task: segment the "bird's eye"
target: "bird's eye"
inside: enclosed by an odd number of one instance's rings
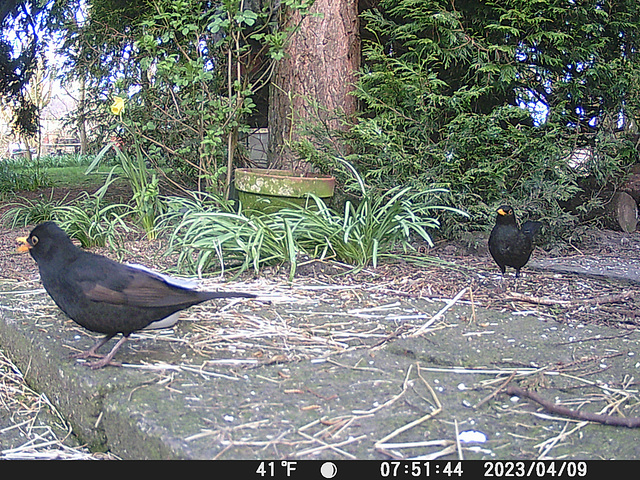
[[[37,236],[32,236],[31,240],[31,244],[34,246],[37,244],[39,240]]]

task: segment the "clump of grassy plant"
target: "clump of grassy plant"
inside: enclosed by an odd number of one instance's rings
[[[14,169],[45,168],[44,169],[52,168],[75,167],[88,166],[95,157],[92,155],[70,154],[62,154],[58,155],[45,155],[38,157],[34,157],[30,160],[23,156],[9,158],[2,162]]]
[[[242,272],[250,268],[257,272],[265,265],[288,263],[290,267],[290,280],[294,276],[299,255],[305,255],[314,258],[330,258],[352,265],[357,269],[370,265],[376,266],[380,258],[401,256],[396,250],[411,251],[411,239],[416,235],[431,244],[430,230],[439,228],[439,220],[432,215],[438,210],[452,212],[462,215],[467,215],[458,209],[437,204],[433,201],[445,189],[428,189],[417,192],[408,187],[397,187],[381,194],[367,188],[355,169],[345,162],[360,187],[361,199],[356,205],[349,200],[340,214],[331,209],[319,197],[310,197],[316,208],[306,208],[294,205],[269,214],[252,211],[234,212],[199,207],[191,208],[186,204],[172,208],[163,220],[169,228],[170,243],[168,253],[179,252],[179,267],[202,274],[216,265],[224,272],[225,265]]]
[[[47,175],[45,170],[30,167],[25,169],[21,168],[16,168],[12,163],[7,163],[3,160],[0,164],[0,192],[33,191],[43,187],[49,186],[51,182]]]
[[[223,273],[226,265],[240,273],[252,267],[257,273],[262,266],[288,262],[295,266],[296,244],[292,241],[291,230],[282,225],[282,217],[275,215],[261,215],[251,216],[219,211],[188,213],[184,214],[182,220],[175,228],[170,237],[168,252],[179,252],[178,268],[185,268],[200,275],[218,264]]]
[[[12,228],[19,228],[31,225],[35,225],[47,221],[56,220],[56,211],[66,202],[66,197],[57,201],[53,200],[53,189],[51,195],[48,199],[43,197],[34,200],[26,199],[8,204],[9,208],[2,215],[2,223]]]
[[[83,248],[108,246],[115,251],[118,247],[123,233],[131,231],[124,219],[128,212],[128,206],[119,204],[104,205],[87,195],[80,202],[62,206],[56,210],[56,219],[59,223],[61,228],[71,237],[79,240]]]
[[[55,202],[51,195],[50,199],[26,200],[14,203],[3,215],[2,221],[12,228],[34,225],[47,221],[56,221],[71,237],[80,241],[82,247],[109,246],[114,250],[118,246],[122,233],[131,231],[124,220],[130,212],[130,206],[123,204],[108,204],[103,200],[108,187],[116,178],[109,177],[103,187],[91,195],[85,192],[72,202],[66,202],[66,198]]]
[[[143,153],[136,142],[135,147],[135,155],[132,156],[123,151],[111,142],[99,152],[86,170],[87,175],[95,170],[109,150],[113,149],[122,171],[121,177],[125,179],[131,187],[133,194],[132,200],[134,204],[130,213],[139,220],[140,224],[149,238],[154,239],[157,235],[156,223],[158,218],[165,210],[165,206],[159,194],[159,180],[155,173],[148,172]],[[110,178],[114,171],[115,167],[111,171]]]

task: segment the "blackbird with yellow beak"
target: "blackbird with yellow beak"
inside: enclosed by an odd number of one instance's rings
[[[146,328],[161,328],[177,322],[180,311],[208,300],[235,297],[253,298],[257,295],[241,292],[217,292],[197,291],[179,284],[179,280],[155,273],[143,267],[123,264],[102,256],[85,251],[75,246],[65,232],[53,222],[46,222],[35,227],[27,237],[18,238],[18,252],[29,252],[38,265],[42,284],[57,306],[75,322],[90,331],[101,333],[106,336],[88,350],[77,355],[76,358],[99,357],[97,361],[88,364],[92,368],[100,368],[110,364],[116,352],[133,332]],[[105,356],[95,354],[97,350],[119,333],[123,336]]]
[[[529,261],[532,252],[534,248],[533,241],[534,237],[542,227],[542,223],[534,221],[526,221],[522,226],[522,228],[518,228],[513,208],[507,205],[502,205],[497,211],[496,223],[491,232],[488,242],[489,250],[493,258],[499,267],[502,274],[505,275],[507,265],[515,269],[515,277],[519,277],[521,268]]]

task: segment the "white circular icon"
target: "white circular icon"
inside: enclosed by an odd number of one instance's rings
[[[330,462],[324,462],[320,468],[320,472],[323,477],[329,479],[334,477],[337,473],[337,467],[334,463]]]

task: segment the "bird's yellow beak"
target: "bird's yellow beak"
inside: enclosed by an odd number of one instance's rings
[[[19,253],[25,253],[29,251],[32,247],[27,241],[27,237],[20,237],[15,240],[20,244],[17,249],[18,254]]]
[[[507,212],[501,208],[500,207],[497,211],[497,213],[502,216],[508,215],[507,214]]]

